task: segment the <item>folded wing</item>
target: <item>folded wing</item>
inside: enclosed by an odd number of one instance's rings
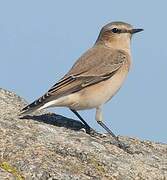
[[[57,83],[48,90],[48,92],[38,99],[29,105],[25,107],[22,111],[23,113],[33,111],[37,109],[43,105],[51,100],[73,93],[77,92],[86,87],[106,80],[113,76],[120,67],[125,63],[127,59],[127,55],[124,51],[111,49],[103,47],[96,47],[98,46],[94,47],[89,50],[79,58],[68,73]]]

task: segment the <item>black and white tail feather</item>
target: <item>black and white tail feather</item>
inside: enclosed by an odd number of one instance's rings
[[[33,102],[22,109],[19,115],[20,116],[27,115],[37,110],[38,110],[45,109],[41,107],[47,102],[47,100],[49,97],[50,96],[49,93],[47,93],[41,97]]]

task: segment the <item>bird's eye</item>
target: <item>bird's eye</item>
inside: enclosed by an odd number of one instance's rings
[[[112,31],[114,33],[120,33],[120,29],[116,28],[113,28]]]

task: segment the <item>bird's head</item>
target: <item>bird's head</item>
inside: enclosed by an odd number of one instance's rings
[[[129,49],[130,45],[130,42],[132,35],[138,32],[143,31],[143,29],[134,29],[130,24],[123,22],[113,22],[104,26],[101,30],[98,38],[96,42],[97,43],[104,43],[109,46],[117,48],[119,48],[119,46],[127,46]]]

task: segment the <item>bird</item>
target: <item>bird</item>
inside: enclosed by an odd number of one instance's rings
[[[91,128],[86,121],[82,118],[78,112],[79,110],[96,109],[96,113],[95,118],[98,124],[102,126],[108,133],[118,141],[118,137],[105,125],[102,112],[103,106],[106,103],[116,94],[122,85],[125,80],[130,69],[132,60],[131,55],[131,40],[133,35],[139,32],[144,30],[140,29],[133,28],[133,26],[125,22],[118,21],[114,22],[111,22],[102,27],[96,41],[93,46],[86,51],[74,64],[70,70],[56,83],[42,96],[30,104],[25,107],[21,110],[20,115],[25,115],[30,114],[36,110],[40,110],[51,107],[66,107],[70,109],[84,124],[89,133]]]

